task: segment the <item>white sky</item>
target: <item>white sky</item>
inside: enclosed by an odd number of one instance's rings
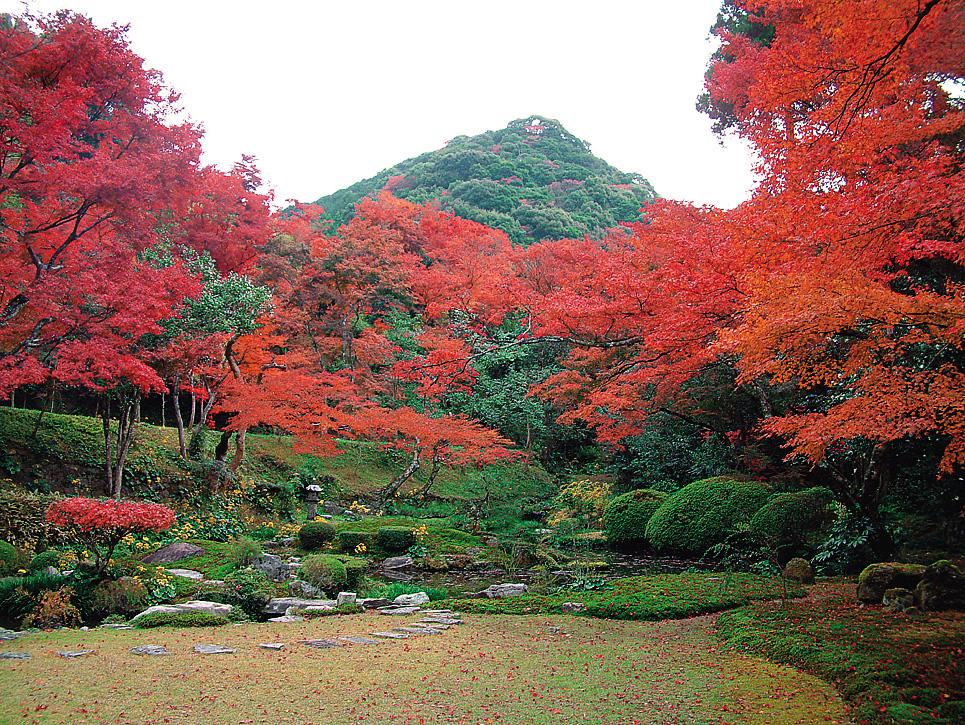
[[[750,152],[741,143],[730,139],[723,148],[694,106],[713,44],[707,37],[720,0],[595,0],[591,2],[466,0],[275,1],[271,3],[215,0],[29,0],[34,13],[67,7],[91,16],[98,25],[129,24],[131,46],[177,90],[190,117],[205,126],[205,161],[227,167],[243,153],[255,155],[278,200],[311,201],[419,153],[439,148],[454,136],[501,128],[511,120],[535,113],[551,117],[591,144],[594,153],[624,171],[640,172],[666,197],[731,207],[747,197],[752,181]],[[0,0],[0,9],[17,12],[24,7],[18,0]]]

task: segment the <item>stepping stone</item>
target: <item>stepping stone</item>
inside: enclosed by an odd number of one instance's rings
[[[198,644],[194,646],[194,651],[201,654],[233,654],[237,650],[225,646],[212,644]]]
[[[392,601],[385,598],[361,598],[357,599],[357,603],[366,609],[376,609],[385,606],[392,606]]]
[[[447,618],[435,617],[431,618],[427,617],[419,621],[422,623],[426,623],[450,626],[460,625],[464,623],[464,620],[455,618]]]
[[[321,649],[333,648],[341,646],[337,640],[329,639],[320,639],[318,640],[299,640],[299,643],[304,645]]]
[[[93,654],[94,650],[80,650],[76,651],[60,651],[56,653],[60,657],[69,659],[82,657],[89,654]]]
[[[116,630],[129,630],[134,629],[134,627],[126,624],[112,623],[105,624],[99,625],[99,629]]]
[[[142,645],[131,648],[129,651],[134,654],[151,656],[166,655],[170,654],[166,647],[159,645]]]
[[[395,631],[416,634],[441,634],[442,630],[425,627],[421,628],[415,627],[400,627],[395,629]]]
[[[379,637],[387,639],[404,639],[408,638],[408,635],[400,632],[374,632],[373,635],[375,637]]]
[[[381,615],[391,615],[404,616],[416,613],[420,611],[420,607],[416,606],[401,606],[397,607],[383,607],[378,610]]]
[[[449,609],[426,609],[422,611],[428,615],[452,615],[453,611]]]
[[[23,632],[0,628],[0,641],[11,641],[18,638],[18,637],[23,636]]]
[[[377,640],[362,636],[343,636],[338,638],[339,640],[353,644],[365,645],[378,644]]]
[[[258,645],[260,648],[277,651],[284,648],[284,643],[261,643]]]
[[[418,622],[414,623],[408,626],[414,627],[444,631],[448,629],[450,625],[435,623],[437,622],[423,621]]]
[[[169,574],[179,577],[197,581],[200,581],[204,579],[204,575],[198,571],[186,569],[173,568],[164,570]]]
[[[300,616],[283,615],[278,617],[270,618],[266,621],[272,622],[281,623],[290,623],[304,621],[304,617]]]
[[[27,660],[31,659],[31,654],[27,653],[13,652],[0,652],[0,660]]]

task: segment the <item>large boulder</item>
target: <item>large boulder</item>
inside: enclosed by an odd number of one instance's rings
[[[316,598],[323,597],[325,593],[322,589],[307,582],[299,579],[293,579],[288,584],[288,590],[291,595],[295,597],[310,598]]]
[[[395,605],[406,606],[420,606],[424,604],[428,604],[430,600],[429,596],[424,592],[417,592],[419,593],[403,594],[396,597],[393,602]]]
[[[965,610],[965,576],[960,569],[946,560],[940,560],[927,567],[924,574],[915,591],[915,595],[921,608],[927,611],[936,611],[952,609],[957,610]]]
[[[791,558],[784,567],[783,573],[784,577],[788,580],[806,584],[810,584],[814,582],[814,572],[810,562],[802,558]]]
[[[143,562],[149,564],[164,564],[176,562],[184,559],[200,555],[204,553],[204,548],[187,542],[174,542],[163,547],[153,552],[142,559]]]
[[[885,591],[882,600],[883,610],[894,612],[903,612],[915,607],[915,595],[911,590],[904,588],[893,588]]]
[[[907,564],[895,562],[887,562],[869,565],[859,575],[857,591],[857,597],[860,602],[868,604],[881,604],[885,591],[897,588],[915,589],[923,577],[927,567],[917,564]]]
[[[501,584],[495,584],[477,593],[477,596],[489,598],[493,599],[498,598],[508,598],[521,596],[528,591],[528,585],[520,583],[505,583]]]
[[[405,568],[410,567],[414,565],[414,559],[410,556],[397,556],[386,558],[382,563],[382,567],[387,570]]]
[[[320,606],[335,607],[337,603],[335,600],[311,599],[307,599],[295,597],[272,598],[263,610],[266,615],[276,616],[283,615],[290,607],[303,608],[314,606]]]
[[[253,559],[250,566],[255,569],[263,572],[271,581],[278,582],[283,582],[290,578],[292,570],[298,567],[285,562],[280,556],[272,554],[261,554]]]
[[[157,605],[149,607],[133,617],[130,621],[135,622],[139,619],[147,615],[157,613],[162,613],[173,614],[191,612],[201,612],[215,616],[229,616],[234,608],[232,605],[222,603],[199,600],[195,600],[182,603],[165,605]]]

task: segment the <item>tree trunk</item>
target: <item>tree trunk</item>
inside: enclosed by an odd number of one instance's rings
[[[195,421],[196,401],[194,378],[192,374],[190,381],[191,388],[190,399],[190,412],[187,427],[189,430],[193,430]]]
[[[165,392],[160,393],[161,401],[161,415],[160,419],[162,428],[166,428],[166,399],[167,397]]]
[[[112,446],[110,426],[110,396],[108,395],[105,400],[104,405],[101,412],[102,416],[102,424],[105,447],[105,476],[106,490],[109,495],[113,489],[113,463]]]
[[[229,464],[229,469],[233,472],[237,472],[244,460],[246,449],[246,429],[241,429],[236,432],[235,439],[236,448],[233,457]]]
[[[172,386],[172,400],[174,416],[178,434],[179,452],[182,459],[187,460],[188,457],[185,436],[185,428],[180,405],[180,380],[179,376],[175,376]]]
[[[132,398],[123,402],[119,411],[118,427],[116,444],[117,456],[113,469],[112,484],[112,495],[119,500],[122,492],[123,477],[127,455],[134,440],[138,422],[138,413],[140,405],[140,394],[135,394]]]
[[[441,469],[442,457],[439,452],[438,448],[434,448],[431,463],[430,469],[427,480],[425,484],[419,493],[420,498],[426,498],[428,495],[430,490],[434,483],[440,469]]]
[[[421,452],[418,439],[416,440],[411,461],[408,465],[396,478],[392,480],[380,494],[380,502],[382,506],[411,478],[421,466],[420,456]]]

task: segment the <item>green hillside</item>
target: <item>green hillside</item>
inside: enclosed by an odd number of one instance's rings
[[[356,202],[385,188],[399,197],[418,203],[437,199],[443,208],[465,218],[504,230],[514,243],[527,244],[537,240],[589,236],[596,238],[621,222],[640,220],[640,207],[653,201],[657,195],[650,183],[638,174],[622,172],[591,153],[588,144],[568,132],[557,120],[533,116],[513,121],[504,129],[454,138],[445,147],[402,162],[366,179],[315,201],[326,210],[326,216],[340,224],[348,220]]]

